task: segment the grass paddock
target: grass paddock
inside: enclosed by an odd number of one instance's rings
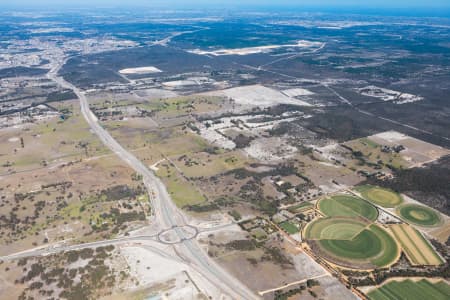
[[[326,198],[319,201],[318,206],[321,212],[327,216],[357,217],[360,216],[369,220],[372,221],[376,220],[378,216],[378,210],[372,205],[368,202],[362,199],[353,196],[345,195],[338,195]]]
[[[374,186],[368,185],[360,186],[355,189],[362,194],[364,198],[378,205],[389,208],[395,207],[403,202],[401,195],[391,190]]]

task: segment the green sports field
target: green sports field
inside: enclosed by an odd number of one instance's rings
[[[298,213],[312,208],[315,206],[312,203],[308,202],[303,202],[303,203],[292,206],[288,208],[288,212],[289,211],[293,213]]]
[[[295,234],[295,233],[299,232],[299,230],[295,225],[288,221],[287,221],[280,223],[279,226],[284,229],[287,233],[291,234]]]
[[[362,217],[372,221],[376,220],[378,216],[378,210],[372,205],[366,201],[362,199],[353,196],[345,195],[337,195],[332,197],[319,200],[318,207],[323,214],[330,217],[334,216],[351,217]]]
[[[351,268],[360,269],[368,269],[387,266],[393,263],[398,259],[399,253],[399,247],[395,240],[382,228],[363,219],[344,217],[328,217],[319,219],[308,225],[304,232],[304,237],[309,241],[311,246],[319,252],[320,256],[336,264]]]
[[[432,300],[446,300],[450,298],[450,286],[443,281],[432,283],[425,279],[417,281],[408,280],[400,281],[392,281],[368,293],[367,296],[372,300],[421,300],[425,299]]]
[[[402,197],[397,193],[391,190],[375,186],[367,185],[359,186],[355,188],[364,198],[376,204],[381,206],[390,208],[395,207],[403,202]]]
[[[405,204],[397,208],[397,212],[402,219],[413,224],[423,226],[436,226],[441,223],[441,219],[438,213],[427,207],[421,205],[411,204]]]

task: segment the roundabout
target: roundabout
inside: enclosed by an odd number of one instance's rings
[[[159,242],[163,243],[164,244],[176,244],[181,243],[186,240],[194,239],[198,234],[199,233],[197,228],[193,226],[189,225],[184,225],[186,226],[175,226],[171,228],[164,230],[158,234],[157,238]],[[184,236],[181,239],[180,236]]]

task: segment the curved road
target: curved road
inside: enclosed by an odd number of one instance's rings
[[[182,259],[224,293],[235,299],[258,299],[257,295],[223,269],[207,255],[201,247],[196,239],[189,239],[185,232],[179,228],[188,224],[184,215],[175,205],[172,201],[163,183],[138,159],[131,153],[124,148],[99,124],[97,119],[90,109],[85,94],[73,85],[57,75],[58,71],[65,61],[54,66],[47,76],[52,79],[65,88],[70,89],[76,94],[80,101],[81,111],[91,129],[105,145],[139,174],[142,175],[144,183],[148,190],[151,199],[155,222],[160,225],[166,228],[174,227],[176,233],[182,242],[174,246],[176,251]]]

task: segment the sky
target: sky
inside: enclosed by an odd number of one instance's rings
[[[358,0],[164,0],[166,1],[158,0],[82,0],[0,0],[0,4],[12,4],[15,6],[25,5],[40,6],[44,7],[50,5],[61,5],[61,4],[73,6],[108,6],[125,5],[148,6],[164,3],[168,6],[173,5],[178,5],[186,7],[191,6],[206,5],[229,6],[276,6],[273,4],[287,6],[314,6],[318,7],[322,6],[345,7],[368,7],[372,8],[381,7],[386,8],[431,7],[437,8],[440,7],[450,7],[450,1],[448,0]]]
[[[246,9],[251,10],[262,9],[273,10],[306,11],[332,13],[349,13],[377,15],[414,16],[441,17],[450,18],[450,0],[0,0],[0,8],[11,8],[15,10],[26,9],[40,9],[47,10],[67,8],[111,8],[124,7],[128,8],[144,6],[151,9],[177,10],[200,9],[220,9],[237,10]]]

